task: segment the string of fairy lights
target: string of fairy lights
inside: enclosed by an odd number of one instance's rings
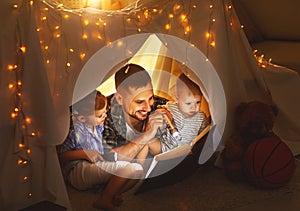
[[[15,55],[15,62],[7,65],[7,69],[10,73],[14,75],[15,80],[9,83],[8,86],[9,91],[14,97],[14,105],[10,115],[15,121],[15,136],[14,153],[17,157],[16,165],[17,164],[19,168],[25,169],[20,174],[21,178],[21,182],[28,185],[28,191],[25,195],[29,198],[33,197],[32,196],[31,189],[32,184],[32,180],[31,175],[32,170],[30,166],[31,162],[31,154],[30,141],[36,137],[36,133],[35,130],[32,130],[32,119],[27,115],[25,113],[23,109],[23,82],[24,68],[23,70],[24,63],[24,59],[27,49],[21,34],[20,26],[20,22],[18,20],[15,35],[16,40]],[[13,10],[19,9],[20,5],[14,4],[13,6]],[[33,1],[29,1],[29,5],[32,6],[33,5]]]
[[[39,15],[37,15],[37,26],[36,31],[40,38],[40,44],[44,58],[46,69],[49,64],[56,64],[58,55],[65,55],[65,72],[72,71],[72,68],[77,68],[73,61],[80,60],[83,65],[87,58],[91,55],[89,43],[96,43],[99,47],[105,45],[111,45],[113,41],[108,39],[107,30],[114,26],[110,25],[109,20],[113,14],[122,16],[123,37],[127,36],[126,32],[126,28],[136,27],[136,33],[140,33],[147,32],[147,27],[155,18],[163,15],[166,20],[161,25],[161,32],[169,33],[172,28],[180,26],[187,41],[191,42],[191,34],[193,30],[190,19],[193,12],[199,12],[199,2],[190,0],[188,4],[182,1],[170,2],[162,8],[143,8],[138,10],[134,9],[130,12],[117,11],[115,14],[113,11],[103,11],[104,15],[99,11],[100,16],[87,14],[82,10],[72,10],[65,8],[61,4],[57,5],[49,4],[49,1],[29,0],[24,0],[23,3],[28,3],[31,10],[35,3],[39,3],[40,8]],[[16,142],[17,148],[14,153],[18,155],[17,166],[24,167],[30,168],[31,156],[30,142],[36,135],[38,130],[32,130],[32,119],[26,115],[23,109],[23,102],[22,87],[24,71],[23,67],[24,63],[24,57],[26,53],[26,45],[23,40],[19,29],[16,32],[16,63],[7,65],[7,70],[15,75],[15,81],[8,84],[8,90],[15,97],[15,102],[10,115],[15,121],[18,133],[16,136]],[[206,9],[209,10],[209,22],[206,30],[203,35],[206,39],[206,53],[207,61],[209,60],[210,52],[217,46],[214,25],[217,21],[214,15],[214,1],[212,0]],[[70,18],[78,18],[81,29],[80,34],[83,48],[76,47],[77,43],[71,43],[67,38],[63,22],[67,22]],[[254,54],[261,67],[265,67],[272,60],[266,61],[263,55],[258,56],[256,50]],[[23,176],[23,182],[31,185],[32,181],[30,170],[27,174]],[[231,5],[226,5],[226,10],[231,20]],[[19,9],[21,5],[13,4],[12,6],[14,10]],[[26,194],[28,198],[32,197],[31,188],[29,188],[29,192]],[[63,54],[58,52],[62,49],[66,50]],[[122,46],[123,42],[118,42],[117,45]],[[196,45],[191,43],[192,47]],[[58,45],[64,45],[59,48]],[[243,28],[243,24],[239,27]],[[231,27],[233,22],[230,22]],[[132,54],[132,52],[127,53]]]
[[[63,39],[64,37],[62,26],[62,22],[67,22],[70,18],[79,17],[81,25],[81,35],[82,43],[85,43],[85,48],[75,49],[66,39],[64,49],[68,49],[65,55],[66,59],[65,66],[65,70],[68,72],[72,68],[79,68],[74,66],[71,57],[77,53],[82,61],[92,55],[86,55],[90,52],[88,42],[98,45],[100,47],[104,45],[111,45],[113,40],[109,40],[109,39],[105,32],[112,27],[109,23],[110,17],[115,13],[110,11],[99,12],[100,16],[87,14],[86,10],[71,10],[60,5],[51,4],[47,1],[43,1],[44,6],[41,5],[40,18],[37,22],[38,26],[37,30],[40,35],[40,40],[42,48],[45,52],[44,53],[46,63],[55,62],[56,57],[46,53],[51,51],[50,46],[54,43],[53,40]],[[171,2],[164,6],[164,9],[160,8],[143,8],[138,10],[134,9],[130,12],[115,11],[116,15],[122,15],[123,19],[123,37],[127,36],[126,32],[126,28],[130,28],[135,27],[137,33],[149,32],[148,31],[147,27],[156,16],[162,16],[163,13],[166,18],[166,22],[162,23],[160,32],[163,32],[167,34],[171,31],[172,27],[176,27],[180,26],[187,42],[191,42],[192,27],[190,22],[190,18],[193,11],[199,9],[198,2],[194,2],[191,0],[187,3],[182,1]],[[216,47],[215,35],[211,32],[213,31],[212,27],[216,20],[212,15],[214,10],[214,2],[212,1],[208,8],[210,11],[210,18],[207,31],[205,33],[207,40],[207,45],[206,56],[209,57],[209,49]],[[51,16],[49,12],[54,10],[59,11],[60,15],[59,14],[60,19],[58,25],[52,26],[49,16]],[[43,34],[41,30],[50,31],[53,36],[48,37],[48,40]],[[94,31],[92,36],[90,31]],[[120,42],[118,45],[122,46]]]

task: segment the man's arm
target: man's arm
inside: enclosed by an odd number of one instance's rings
[[[145,145],[154,138],[157,132],[158,128],[162,126],[163,122],[163,116],[161,111],[155,111],[153,114],[149,115],[148,121],[146,126],[146,130],[141,135],[134,139],[129,141],[125,144],[120,146],[117,146],[117,142],[120,138],[120,134],[116,130],[110,117],[108,115],[108,117],[105,122],[105,129],[103,132],[103,142],[111,146],[112,146],[112,151],[117,152],[118,156],[118,160],[123,160],[130,161],[135,158],[137,154],[141,151],[144,146]],[[123,140],[126,137],[122,137]]]

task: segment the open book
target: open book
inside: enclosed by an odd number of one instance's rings
[[[190,153],[191,153],[192,148],[198,141],[208,133],[211,128],[211,126],[209,125],[197,135],[190,144],[186,144],[181,146],[179,146],[169,151],[154,156],[146,174],[145,178],[156,176],[157,176],[166,172],[173,168],[178,164]]]

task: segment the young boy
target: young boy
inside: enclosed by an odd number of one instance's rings
[[[87,96],[72,107],[73,113],[73,124],[65,141],[62,145],[58,146],[58,154],[61,162],[63,174],[65,178],[71,185],[80,190],[85,190],[99,184],[108,183],[99,198],[94,202],[93,207],[109,210],[115,210],[115,206],[119,206],[121,202],[121,194],[134,186],[143,173],[143,169],[141,165],[136,163],[132,163],[125,161],[117,161],[113,153],[110,153],[110,148],[108,149],[104,148],[102,141],[102,132],[104,128],[103,124],[106,117],[106,112],[107,102],[106,97],[99,92],[93,92]]]
[[[210,123],[206,116],[204,112],[200,111],[201,100],[202,98],[202,93],[198,85],[190,79],[184,74],[181,74],[176,82],[176,102],[168,102],[165,107],[171,114],[174,120],[174,123],[181,137],[181,141],[177,141],[178,146],[191,143],[194,138]],[[176,145],[169,148],[169,145],[166,144],[166,142],[162,142],[162,153],[176,147]],[[171,135],[168,130],[167,136],[170,140]]]
[[[209,120],[206,116],[204,112],[200,111],[200,107],[201,103],[202,93],[198,85],[190,79],[184,74],[181,74],[178,78],[176,82],[176,91],[175,89],[176,97],[176,102],[168,102],[162,109],[166,109],[165,116],[166,122],[172,123],[177,130],[178,134],[177,133],[175,138],[166,127],[161,128],[161,134],[160,141],[153,141],[151,144],[152,149],[157,149],[149,151],[155,151],[157,152],[160,147],[161,152],[165,152],[175,148],[175,147],[191,143],[194,138],[204,129],[208,126]]]

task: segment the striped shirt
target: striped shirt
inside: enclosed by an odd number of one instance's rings
[[[174,141],[169,131],[167,130],[166,129],[166,134],[162,141],[162,152],[164,152],[174,148],[178,146],[181,146],[185,144],[190,144],[195,137],[203,130],[207,127],[209,123],[209,119],[206,116],[204,112],[200,111],[194,115],[190,117],[185,117],[181,112],[178,107],[178,104],[173,102],[168,102],[165,108],[172,114],[175,124],[176,127],[181,137],[180,141],[174,140],[177,142],[171,145],[167,143],[171,141],[170,140]]]

